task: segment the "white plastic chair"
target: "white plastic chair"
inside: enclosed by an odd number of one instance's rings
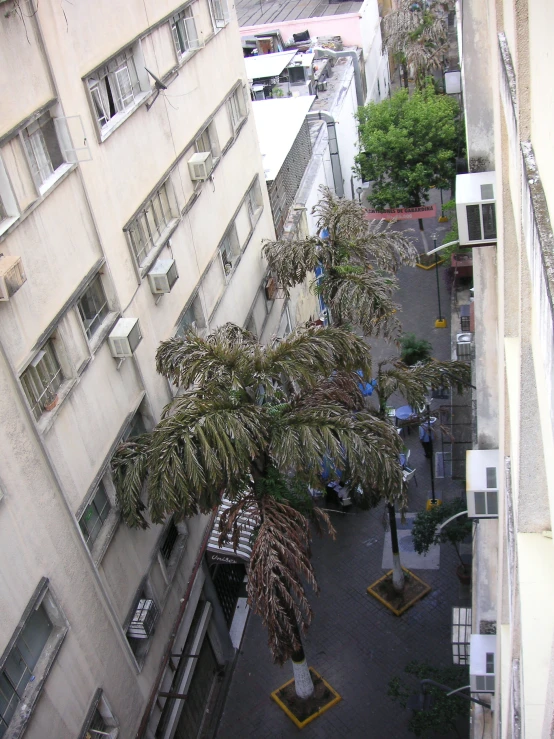
[[[416,486],[418,486],[417,482],[416,473],[416,469],[412,469],[405,467],[403,471],[403,477],[405,484],[409,484],[410,480],[414,479]]]

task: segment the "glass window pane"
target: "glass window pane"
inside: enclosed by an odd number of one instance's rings
[[[19,650],[28,668],[31,670],[35,667],[47,641],[52,631],[52,624],[43,606],[40,606],[37,610],[33,611],[26,623],[24,628],[16,643]]]
[[[89,287],[83,295],[78,304],[79,311],[81,316],[87,337],[90,339],[101,325],[103,320],[109,312],[109,308],[100,277],[96,277]]]

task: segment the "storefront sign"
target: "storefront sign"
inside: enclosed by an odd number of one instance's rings
[[[436,205],[430,205],[421,207],[407,208],[401,208],[389,209],[381,211],[370,209],[366,209],[365,218],[368,220],[387,219],[402,220],[408,220],[424,218],[436,218]]]

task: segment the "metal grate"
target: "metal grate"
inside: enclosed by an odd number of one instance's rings
[[[471,632],[472,612],[472,608],[464,608],[454,607],[452,610],[452,640],[453,664],[464,665],[469,664],[470,649],[469,649]]]

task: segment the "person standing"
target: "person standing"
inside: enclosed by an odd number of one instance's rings
[[[432,458],[432,452],[434,436],[434,431],[432,427],[433,420],[431,420],[431,423],[425,422],[419,426],[419,438],[425,453],[425,458]]]

